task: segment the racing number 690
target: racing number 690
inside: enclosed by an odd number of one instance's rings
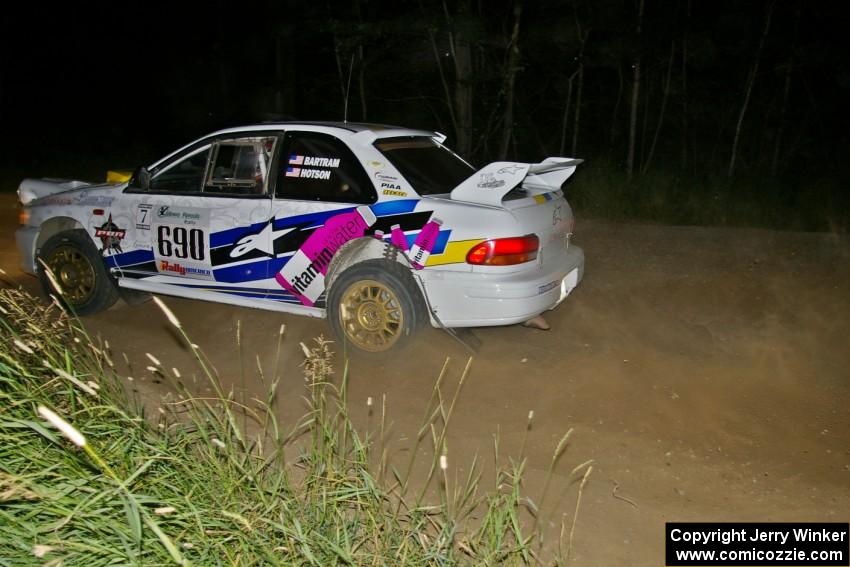
[[[158,228],[158,248],[160,256],[169,257],[173,256],[183,259],[188,258],[198,261],[202,261],[205,259],[204,248],[204,235],[202,229],[194,229],[188,230],[184,227],[173,227],[166,225],[160,225]]]

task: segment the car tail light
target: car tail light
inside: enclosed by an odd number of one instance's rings
[[[466,256],[467,263],[475,265],[513,265],[528,262],[536,259],[539,246],[539,238],[534,234],[520,237],[503,238],[485,241],[472,248]]]

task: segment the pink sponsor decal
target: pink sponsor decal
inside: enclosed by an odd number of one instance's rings
[[[395,246],[401,250],[405,252],[408,250],[408,245],[406,237],[399,224],[391,225],[391,243]]]
[[[432,217],[426,225],[422,228],[410,250],[410,258],[412,266],[419,271],[424,268],[428,258],[437,240],[442,222],[439,218]]]
[[[338,214],[328,219],[322,227],[318,227],[275,276],[276,281],[283,287],[295,295],[304,305],[313,306],[325,288],[325,276],[332,257],[340,247],[350,240],[364,236],[366,232],[377,220],[369,206],[361,206],[352,211]]]

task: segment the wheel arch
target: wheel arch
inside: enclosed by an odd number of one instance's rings
[[[338,249],[329,266],[326,276],[326,292],[330,290],[334,282],[340,274],[350,267],[361,262],[374,259],[385,259],[394,261],[409,268],[409,264],[395,246],[372,237],[363,237],[351,240]]]
[[[53,236],[64,231],[78,229],[84,229],[84,226],[74,218],[65,216],[53,217],[45,221],[39,226],[38,233],[36,240],[34,253],[37,255],[42,246]]]

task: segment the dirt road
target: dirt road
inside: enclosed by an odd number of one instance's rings
[[[450,466],[463,478],[475,452],[492,462],[493,434],[499,432],[501,458],[518,453],[529,409],[536,413],[527,448],[530,470],[525,484],[527,494],[537,501],[554,447],[567,428],[575,427],[574,439],[558,469],[560,474],[544,505],[557,525],[563,513],[572,515],[577,487],[564,477],[575,464],[593,458],[596,466],[586,487],[576,530],[573,556],[577,565],[663,565],[664,521],[847,521],[850,517],[850,241],[847,237],[752,230],[609,224],[579,220],[577,241],[587,253],[587,277],[571,298],[548,316],[553,330],[545,332],[518,327],[479,329],[474,334],[482,342],[453,418],[448,446]],[[193,338],[211,356],[223,378],[259,397],[266,389],[257,376],[257,359],[268,374],[273,374],[278,328],[287,324],[278,370],[283,376],[278,413],[290,423],[303,412],[300,343],[327,331],[323,321],[177,299],[166,299]],[[415,350],[381,363],[357,361],[352,364],[350,399],[355,420],[374,429],[376,417],[366,417],[366,397],[386,398],[394,449],[402,453],[414,434],[444,357],[450,356],[453,373],[446,390],[454,386],[468,354],[439,330],[428,330]],[[152,302],[134,308],[120,303],[107,312],[87,319],[90,329],[108,339],[114,351],[127,352],[138,389],[151,391],[145,351],[191,376],[192,364]],[[34,288],[32,281],[17,270],[17,255],[12,243],[15,215],[11,197],[3,194],[0,224],[0,263],[14,279]],[[241,358],[234,338],[240,324]]]

